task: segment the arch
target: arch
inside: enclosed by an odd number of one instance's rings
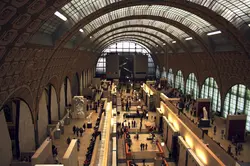
[[[33,119],[31,113],[30,113],[31,111],[29,107],[24,101],[20,100],[20,105],[19,130],[19,140],[20,152],[25,152],[34,151],[35,149],[35,139],[34,124],[32,120]]]
[[[207,77],[202,86],[201,93],[201,98],[210,98],[212,103],[212,109],[213,111],[221,113],[221,95],[219,90],[218,85],[214,78],[212,77]]]
[[[39,144],[43,144],[42,143],[45,139],[47,136],[47,127],[49,122],[48,119],[48,113],[46,99],[46,92],[44,89],[43,91],[39,101],[39,109],[37,121],[38,127],[38,140]]]
[[[52,84],[48,84],[45,88],[46,104],[48,115],[48,123],[51,124],[55,121],[59,120],[59,116],[58,101],[56,91],[53,85]]]
[[[106,35],[102,35],[98,37],[91,42],[93,44],[98,43],[102,43],[104,39],[105,39],[111,36],[120,34],[125,33],[133,32],[137,34],[139,33],[139,34],[141,33],[149,35],[151,37],[155,38],[159,41],[158,45],[163,45],[163,43],[164,43],[173,50],[173,47],[168,43],[171,41],[173,41],[173,39],[172,39],[164,33],[160,32],[161,31],[157,31],[154,29],[147,28],[141,27],[136,26],[138,27],[126,26],[128,27],[121,28],[117,28],[109,31],[104,34]]]
[[[184,82],[184,78],[181,70],[178,70],[175,78],[175,88],[177,88],[181,90],[182,90],[183,93],[185,90]]]
[[[80,88],[79,77],[78,73],[75,73],[73,76],[71,89],[72,91],[72,96],[79,96],[80,94]]]
[[[70,81],[68,77],[65,77],[64,82],[64,87],[65,91],[64,89],[65,95],[65,106],[67,106],[71,105],[72,101],[72,96],[71,85]]]
[[[138,43],[142,45],[145,45],[151,52],[152,53],[157,53],[157,48],[156,50],[155,46],[150,43],[148,42],[150,41],[144,41],[143,39],[135,37],[131,38],[133,37],[118,37],[114,39],[109,42],[103,46],[102,50],[112,44],[117,42],[126,41],[132,41]],[[158,64],[160,63],[158,57],[157,58],[156,54],[152,54],[152,57],[155,63]]]
[[[189,75],[186,82],[186,94],[190,94],[194,99],[197,99],[199,96],[199,88],[198,84],[197,79],[194,73],[193,73],[189,74]]]
[[[66,99],[67,94],[65,94],[65,83],[63,82],[60,89],[60,118],[58,119],[62,119],[65,113]]]
[[[174,75],[172,69],[173,68],[169,68],[168,72],[167,73],[167,77],[169,85],[171,85],[173,88],[174,84]]]
[[[226,117],[227,117],[228,113],[229,115],[239,113],[245,114],[247,115],[246,130],[249,131],[250,131],[250,91],[245,85],[241,84],[237,84],[231,87],[226,95],[223,110],[223,116]]]
[[[107,38],[102,41],[103,44],[101,44],[101,43],[96,46],[97,48],[97,49],[110,40],[112,40],[119,37],[127,37],[136,38],[140,38],[146,41],[151,43],[152,45],[159,46],[158,50],[160,51],[164,51],[163,47],[156,42],[156,40],[159,40],[156,38],[150,38],[150,36],[144,33],[138,33],[140,34],[136,33],[138,34],[132,32],[128,33],[130,32],[121,32],[120,34],[116,34],[112,36],[107,37]],[[173,49],[172,51],[174,51]]]

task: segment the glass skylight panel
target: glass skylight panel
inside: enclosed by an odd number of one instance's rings
[[[107,23],[112,20],[129,16],[136,15],[151,15],[160,16],[180,22],[194,31],[199,34],[201,34],[208,31],[212,31],[216,29],[212,25],[201,18],[195,15],[183,10],[176,8],[164,6],[157,5],[153,5],[149,7],[146,5],[139,5],[141,6],[136,6],[119,9],[104,15],[94,20],[88,24],[83,28],[85,28],[89,30],[91,29],[90,27],[94,28],[95,29],[101,26],[102,25]]]
[[[250,1],[248,0],[215,0],[217,1],[211,0],[187,0],[189,1],[206,7],[212,10],[223,17],[227,20],[231,22],[234,26],[239,28],[245,23],[250,21]]]

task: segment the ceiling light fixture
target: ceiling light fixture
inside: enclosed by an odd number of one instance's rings
[[[208,33],[207,32],[207,36],[213,36],[211,35],[221,34],[221,33],[220,29],[219,31],[216,31]]]
[[[163,46],[167,45],[165,44],[167,43],[163,43]]]
[[[84,32],[83,29],[79,29],[79,31],[83,33]]]
[[[189,37],[184,40],[192,40],[194,38],[191,37]]]
[[[250,23],[248,25],[250,28]]]
[[[92,37],[93,36],[90,36],[90,40]]]
[[[64,21],[67,21],[67,19],[64,15],[57,11],[54,13],[57,17],[58,17]]]
[[[172,43],[176,43],[176,41],[172,41]]]

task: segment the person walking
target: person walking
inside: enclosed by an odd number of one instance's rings
[[[214,126],[214,135],[216,135],[217,128],[218,127]]]
[[[80,139],[78,139],[77,142],[77,149],[79,152],[80,148]]]
[[[143,146],[141,142],[140,147],[142,152],[142,146]]]
[[[85,130],[86,126],[85,122],[83,125],[83,129]]]
[[[69,145],[71,141],[70,137],[68,137],[66,141],[68,145]]]
[[[80,136],[82,137],[83,132],[84,132],[83,128],[80,128]]]
[[[76,127],[76,132],[78,138],[79,135],[79,129],[80,128]]]
[[[72,131],[73,129],[74,136],[76,133],[76,126],[74,125]]]
[[[145,149],[146,151],[148,146],[146,142],[145,147]]]

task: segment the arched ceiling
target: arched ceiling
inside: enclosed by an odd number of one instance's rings
[[[178,39],[188,47],[190,46],[183,40],[190,36],[194,38],[190,43],[198,43],[199,47],[207,54],[211,55],[214,50],[212,48],[214,38],[210,38],[206,36],[207,33],[217,30],[221,30],[223,39],[217,38],[220,42],[226,40],[226,43],[245,55],[250,55],[249,39],[250,33],[249,29],[250,17],[250,0],[184,0],[104,0],[53,0],[49,1],[41,0],[30,1],[24,0],[22,1],[0,1],[0,7],[1,11],[0,13],[2,20],[0,20],[0,59],[4,58],[9,53],[11,49],[21,47],[28,42],[32,43],[36,40],[41,44],[53,46],[53,52],[49,57],[53,57],[55,53],[65,46],[65,44],[74,39],[74,47],[79,48],[84,47],[84,42],[82,46],[79,41],[85,37],[94,32],[93,39],[89,40],[90,44],[97,37],[118,26],[117,20],[128,26],[133,24],[155,26],[166,31],[164,39],[166,39],[171,46],[170,39]],[[56,10],[67,17],[67,21],[63,21],[53,14]],[[80,36],[79,31],[80,27],[84,31]],[[151,33],[153,30],[145,30]],[[163,32],[159,30],[158,34]],[[98,29],[103,26],[103,29]],[[147,19],[151,21],[144,21]],[[109,26],[104,26],[110,24]]]
[[[216,2],[209,0],[202,1],[198,0],[188,1],[177,1],[173,0],[163,1],[158,0],[152,1],[128,0],[126,1],[72,1],[64,6],[60,11],[68,17],[72,23],[72,32],[63,39],[59,45],[61,46],[71,38],[78,30],[84,26],[84,32],[88,33],[99,26],[115,19],[121,18],[126,16],[141,15],[159,16],[165,18],[176,21],[192,30],[197,34],[201,36],[205,36],[207,32],[218,30],[221,30],[225,36],[228,36],[230,41],[232,40],[235,44],[234,45],[247,53],[249,50],[249,44],[244,37],[236,31],[243,27],[247,27],[249,19],[249,14],[247,9],[249,8],[249,2],[235,0],[235,3],[230,3],[223,0]],[[237,7],[231,4],[237,4],[240,6]]]

